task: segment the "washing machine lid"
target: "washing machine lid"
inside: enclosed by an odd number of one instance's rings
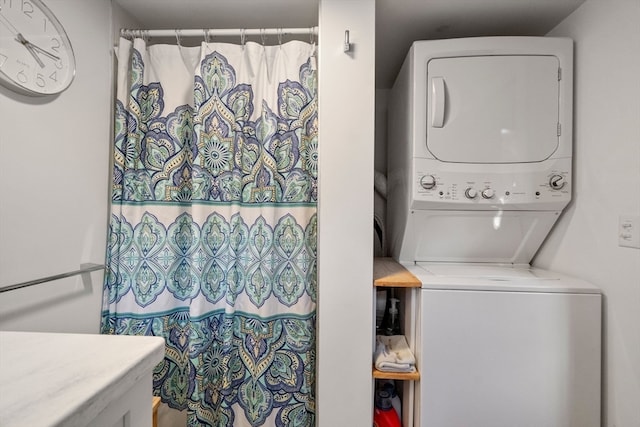
[[[540,162],[552,156],[559,146],[559,61],[557,57],[548,55],[488,55],[451,57],[431,59],[427,66],[428,91],[427,114],[427,149],[435,158],[444,162],[492,164]]]
[[[421,281],[423,289],[491,291],[554,293],[570,293],[599,294],[600,290],[590,283],[578,278],[551,271],[518,264],[511,265],[499,264],[441,263],[418,262],[414,264],[402,264]]]

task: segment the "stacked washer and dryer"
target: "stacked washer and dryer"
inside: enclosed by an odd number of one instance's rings
[[[572,197],[572,118],[573,44],[570,39],[542,37],[482,37],[414,42],[391,91],[389,110],[387,221],[390,253],[422,282],[418,304],[418,321],[408,339],[415,349],[420,378],[415,404],[416,427],[600,427],[601,327],[601,291],[583,280],[536,268],[529,264]]]

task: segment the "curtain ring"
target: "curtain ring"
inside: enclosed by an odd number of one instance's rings
[[[282,28],[278,28],[277,33],[278,44],[281,46],[282,46],[283,35],[283,31]]]
[[[142,30],[142,37],[146,44],[147,43],[148,43],[150,39],[150,33],[148,29],[146,30]]]
[[[313,44],[314,42],[314,31],[313,27],[309,27],[310,44]]]
[[[240,28],[240,33],[241,45],[243,49],[245,46],[246,38],[245,33],[245,29],[243,28],[241,30]]]
[[[179,47],[183,47],[181,45],[181,41],[180,30],[178,29],[176,29],[175,32],[177,44]]]
[[[204,37],[204,39],[206,43],[210,43],[210,38],[209,29],[203,29]]]
[[[260,30],[260,36],[263,47],[264,47],[266,40],[266,29],[262,28]]]

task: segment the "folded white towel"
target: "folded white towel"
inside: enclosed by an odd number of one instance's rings
[[[402,335],[384,336],[380,335],[376,337],[376,349],[374,357],[375,366],[378,370],[388,372],[415,372],[415,358],[409,347],[405,337]]]

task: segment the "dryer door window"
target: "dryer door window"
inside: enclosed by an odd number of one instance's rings
[[[509,56],[474,56],[431,59],[428,64],[427,148],[435,158],[445,162],[474,163],[519,163],[543,161],[553,154],[559,144],[559,60],[553,56],[537,56],[513,55]]]

